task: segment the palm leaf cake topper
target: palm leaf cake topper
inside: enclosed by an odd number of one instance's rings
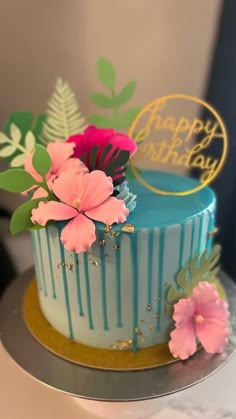
[[[169,288],[167,294],[167,311],[171,316],[173,313],[173,307],[180,299],[184,298],[188,298],[192,296],[193,290],[201,281],[213,282],[216,278],[216,274],[217,274],[220,268],[218,264],[220,257],[221,245],[215,245],[212,250],[210,254],[207,248],[201,255],[202,256],[197,255],[177,274],[176,279],[176,286],[172,285]]]
[[[66,82],[59,78],[56,82],[55,89],[48,103],[47,118],[43,125],[41,136],[40,136],[42,143],[46,144],[53,141],[64,141],[72,135],[83,132],[86,127],[86,123],[74,94],[70,87]]]

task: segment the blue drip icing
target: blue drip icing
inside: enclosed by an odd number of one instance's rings
[[[204,212],[200,217],[199,229],[198,244],[197,248],[197,252],[199,256],[199,258],[197,260],[196,265],[199,266],[200,261],[200,257],[202,249],[202,242],[203,238],[202,236],[203,232],[204,220]]]
[[[149,230],[148,241],[148,281],[147,300],[147,305],[152,303],[152,284],[153,266],[153,248],[154,234],[154,230],[152,229],[153,230]]]
[[[81,291],[80,278],[80,271],[78,261],[78,255],[74,253],[74,262],[75,272],[75,276],[77,291],[77,297],[79,309],[79,316],[84,316],[83,306],[82,301]]]
[[[209,217],[208,228],[208,233],[211,232],[212,232],[215,223],[214,216],[211,212],[211,211],[208,210]],[[208,236],[206,247],[208,251],[208,255],[209,254],[212,247],[213,240],[213,236],[209,235]]]
[[[47,226],[45,230],[46,234],[46,238],[48,251],[49,262],[50,270],[51,280],[53,295],[54,300],[56,297],[56,293],[54,277],[53,270],[52,262],[51,249],[49,237],[49,233],[48,228]]]
[[[104,330],[109,330],[108,323],[107,310],[107,306],[106,287],[106,281],[105,262],[105,255],[104,248],[103,246],[99,246],[100,252],[100,262],[101,282],[101,290],[102,306],[103,322],[103,326]],[[101,240],[103,239],[103,235],[100,234],[99,240]]]
[[[157,318],[156,331],[160,331],[161,310],[162,299],[162,295],[163,275],[163,267],[164,249],[164,245],[165,231],[162,227],[162,229],[160,229],[159,244],[159,257],[158,276],[158,295],[157,310],[157,314],[160,316]]]
[[[195,236],[196,224],[196,219],[195,217],[192,221],[192,227],[191,236],[190,253],[190,258],[188,259],[192,260],[194,253],[194,240]]]
[[[86,253],[83,253],[84,271],[85,280],[86,296],[87,306],[89,325],[89,329],[94,329],[92,314],[91,299],[90,289],[89,278],[88,262],[88,258]]]
[[[120,266],[120,236],[115,236],[115,243],[118,247],[119,249],[115,250],[115,255],[116,275],[116,297],[117,315],[117,327],[123,327],[122,320],[122,308],[121,289],[121,283]]]
[[[72,323],[70,306],[69,295],[67,280],[66,269],[65,264],[64,266],[65,261],[65,257],[64,248],[59,238],[59,244],[60,256],[62,264],[62,276],[64,289],[64,293],[66,309],[67,317],[68,321],[69,337],[69,338],[73,340],[74,339],[73,328]],[[60,236],[61,232],[61,228],[57,226],[58,233]]]
[[[179,270],[181,270],[183,265],[183,256],[184,248],[185,234],[186,228],[185,224],[181,224],[180,227],[180,240],[179,263]]]
[[[47,293],[47,289],[45,277],[44,267],[43,262],[42,251],[41,240],[40,233],[41,232],[37,231],[38,241],[38,245],[40,257],[40,265],[41,269],[42,277],[44,292],[44,296],[45,296],[49,295]]]
[[[38,253],[36,249],[35,236],[36,233],[33,230],[31,233],[32,246],[33,250],[34,259],[36,274],[36,278],[39,290],[41,291],[42,290],[42,286],[41,281],[39,270],[38,257],[37,258]]]
[[[138,321],[138,294],[139,296],[138,289],[138,260],[137,255],[138,251],[137,246],[137,234],[131,237],[130,236],[131,252],[133,280],[133,346],[132,348],[134,352],[137,352],[138,348],[138,337],[136,331],[135,331],[138,326],[139,322]]]

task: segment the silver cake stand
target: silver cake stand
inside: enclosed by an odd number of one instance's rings
[[[73,364],[58,357],[47,350],[36,341],[27,329],[22,316],[22,301],[25,289],[34,275],[32,268],[23,275],[13,282],[3,297],[0,306],[0,335],[5,349],[18,365],[34,378],[50,387],[71,395],[90,400],[125,402],[151,399],[177,392],[200,382],[221,368],[233,355],[236,349],[236,286],[225,274],[221,274],[221,279],[225,287],[228,297],[231,315],[231,332],[229,344],[222,355],[210,355],[201,351],[186,362],[178,362],[168,365],[147,370],[141,370],[129,372],[115,372],[92,369]]]

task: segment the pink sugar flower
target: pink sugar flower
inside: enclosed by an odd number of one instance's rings
[[[64,171],[72,170],[77,173],[86,173],[88,170],[84,164],[78,159],[71,157],[74,153],[75,144],[71,143],[53,142],[55,143],[48,143],[47,150],[51,158],[52,166],[49,172],[46,177],[49,188],[51,190],[51,184],[54,178]],[[33,153],[26,160],[24,166],[25,170],[33,176],[36,181],[42,181],[42,177],[35,170],[33,166],[32,161]],[[42,188],[37,188],[34,193],[33,198],[37,198],[47,196],[46,191]]]
[[[227,302],[220,299],[215,286],[207,282],[200,282],[198,286],[194,288],[192,297],[187,299],[181,299],[175,304],[174,309],[175,330],[171,332],[171,339],[169,342],[169,347],[170,351],[174,357],[184,360],[195,353],[197,348],[196,337],[199,340],[206,352],[211,353],[222,353],[224,348],[228,341],[229,331],[227,325],[227,320],[229,315]]]
[[[80,158],[86,152],[86,165],[89,169],[90,165],[90,151],[95,145],[99,145],[99,152],[95,164],[95,168],[99,168],[100,170],[104,170],[109,159],[116,148],[120,148],[120,150],[124,150],[129,151],[131,157],[135,152],[137,147],[135,142],[128,136],[122,133],[115,132],[113,129],[101,129],[94,126],[90,126],[86,128],[83,134],[77,134],[70,137],[67,141],[68,143],[72,142],[76,144],[76,147],[74,153],[74,157]],[[113,145],[101,167],[100,166],[100,161],[104,148],[109,144]]]
[[[72,252],[79,253],[88,250],[96,239],[95,230],[95,226],[92,220],[99,221],[107,225],[111,225],[114,223],[124,223],[129,212],[123,201],[111,196],[113,189],[112,179],[106,176],[104,172],[96,170],[90,173],[80,174],[74,174],[63,172],[56,178],[52,184],[52,191],[62,202],[51,201],[47,202],[40,202],[37,209],[33,209],[31,218],[32,222],[44,226],[50,220],[60,221],[61,220],[70,220],[62,230],[61,235],[61,240],[65,248]]]

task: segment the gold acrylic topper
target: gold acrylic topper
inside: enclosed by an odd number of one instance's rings
[[[129,135],[136,140],[138,150],[130,161],[131,170],[143,186],[156,193],[164,195],[187,195],[198,191],[213,181],[221,170],[227,155],[227,133],[221,117],[213,107],[204,101],[195,97],[181,94],[176,94],[159,98],[148,104],[137,116],[130,128]],[[196,183],[187,190],[179,190],[172,184],[168,191],[158,185],[158,176],[147,176],[150,171],[171,172],[188,176],[193,175],[199,179],[200,183]],[[202,119],[196,118],[196,114],[203,115]]]

